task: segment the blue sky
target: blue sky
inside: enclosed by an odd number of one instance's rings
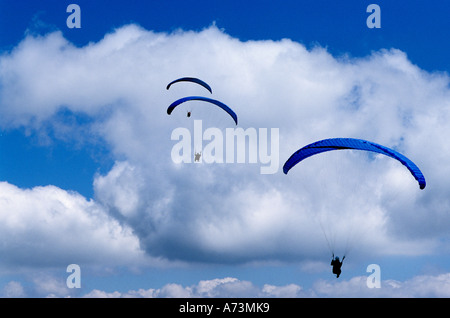
[[[403,3],[388,1],[221,1],[52,1],[28,2],[0,1],[0,179],[3,193],[0,202],[3,224],[0,290],[4,296],[209,296],[376,296],[449,297],[445,287],[450,283],[448,238],[448,180],[442,180],[450,151],[439,146],[448,130],[446,123],[449,115],[449,4],[442,1],[410,1]],[[174,128],[184,127],[193,132],[193,124],[180,113],[167,116],[164,106],[185,94],[205,94],[199,87],[179,84],[166,91],[167,82],[182,76],[198,76],[213,86],[213,97],[233,105],[242,128],[279,129],[279,167],[293,151],[320,138],[344,136],[368,139],[400,150],[421,166],[428,183],[422,192],[401,166],[377,157],[352,156],[329,157],[338,164],[324,169],[328,156],[290,173],[260,174],[258,164],[175,164],[170,160]],[[339,281],[330,272],[328,248],[317,220],[323,217],[337,239],[337,253],[343,253],[342,242],[355,235]],[[73,290],[66,287],[66,265],[78,263],[82,270],[82,288]],[[383,287],[377,290],[366,288],[367,265],[380,264]],[[381,29],[368,29],[366,7],[375,2],[381,9]],[[66,7],[73,2],[81,7],[81,28],[68,29]],[[226,119],[207,114],[215,125],[227,124]],[[344,182],[349,187],[332,186]],[[329,174],[331,179],[315,178]]]

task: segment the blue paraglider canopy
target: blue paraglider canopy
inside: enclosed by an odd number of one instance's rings
[[[215,105],[221,108],[225,111],[232,117],[236,124],[237,126],[238,121],[237,116],[233,110],[223,103],[217,100],[200,96],[189,96],[187,97],[181,98],[177,100],[170,105],[167,110],[167,114],[169,114],[170,115],[175,108],[176,107],[182,103],[189,101],[193,101],[194,100],[207,102]]]
[[[301,161],[307,158],[320,153],[329,151],[347,149],[351,149],[369,151],[385,155],[400,161],[411,173],[418,182],[420,189],[424,189],[426,185],[425,177],[417,166],[408,158],[396,151],[387,147],[368,141],[359,139],[347,138],[334,138],[318,141],[310,144],[300,149],[291,155],[291,156],[285,163],[283,167],[283,171],[286,175],[289,170]]]
[[[211,94],[212,92],[212,90],[210,86],[205,82],[197,78],[191,77],[183,77],[178,79],[177,79],[169,83],[166,88],[168,90],[172,84],[180,82],[192,82],[200,85],[207,89]]]

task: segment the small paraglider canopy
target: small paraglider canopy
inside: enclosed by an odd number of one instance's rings
[[[168,91],[172,84],[180,82],[190,82],[198,84],[204,87],[205,88],[212,94],[212,90],[210,86],[205,82],[197,78],[191,77],[183,77],[170,82],[167,86],[166,88]]]

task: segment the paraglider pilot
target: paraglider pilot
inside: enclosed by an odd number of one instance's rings
[[[345,255],[342,259],[342,261],[339,261],[339,257],[338,256],[334,257],[334,252],[332,256],[331,266],[333,266],[332,271],[334,275],[335,273],[337,278],[340,276],[341,272],[341,267],[343,262],[345,258]]]

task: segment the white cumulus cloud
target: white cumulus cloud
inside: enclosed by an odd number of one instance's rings
[[[405,53],[395,49],[382,50],[364,58],[334,57],[321,47],[310,49],[288,39],[277,41],[241,41],[212,26],[199,32],[179,31],[170,34],[147,31],[132,24],[113,31],[98,42],[77,48],[57,32],[41,36],[28,36],[15,48],[0,57],[0,124],[3,129],[26,128],[37,133],[47,125],[59,127],[57,140],[101,138],[117,162],[110,171],[94,176],[95,197],[92,201],[51,186],[25,190],[3,182],[1,218],[7,244],[2,245],[10,263],[48,264],[51,256],[64,250],[65,262],[76,256],[94,262],[102,258],[126,263],[142,257],[140,248],[149,256],[177,261],[219,263],[241,263],[257,261],[318,261],[328,252],[321,229],[321,219],[327,219],[341,244],[350,233],[371,253],[421,255],[438,251],[447,235],[450,180],[444,177],[450,169],[448,145],[450,105],[449,76],[442,73],[429,73],[412,64]],[[193,120],[207,112],[213,123],[229,125],[225,113],[205,111],[199,104],[191,103],[193,118],[187,118],[183,106],[168,117],[165,109],[174,100],[187,95],[205,94],[205,90],[194,85],[175,85],[167,92],[166,84],[180,76],[197,76],[213,87],[213,97],[229,105],[237,112],[241,128],[279,128],[279,170],[273,175],[260,175],[260,163],[176,164],[169,157],[175,142],[170,137],[174,128],[184,127],[193,132]],[[350,137],[366,139],[397,149],[416,162],[427,178],[427,189],[420,191],[414,179],[402,165],[391,159],[353,153],[307,160],[285,176],[280,166],[296,150],[310,142],[330,137]],[[65,127],[60,115],[63,110],[89,117],[89,135],[76,134],[77,125]],[[17,242],[32,242],[19,251],[13,248]],[[37,248],[44,257],[30,257]]]
[[[0,226],[1,238],[2,268],[6,269],[11,266],[18,268],[48,267],[53,268],[61,267],[65,271],[66,266],[73,263],[88,265],[102,264],[129,265],[136,263],[142,263],[146,257],[140,247],[139,241],[130,228],[122,225],[116,220],[107,214],[103,207],[91,200],[89,201],[75,192],[68,192],[53,186],[37,187],[30,189],[21,189],[6,182],[0,182]]]

